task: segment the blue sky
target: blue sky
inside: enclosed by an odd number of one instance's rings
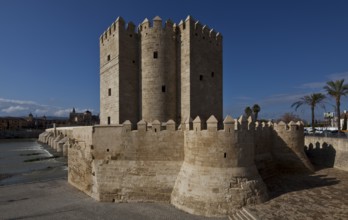
[[[245,107],[258,103],[261,107],[260,118],[270,119],[277,118],[285,112],[293,112],[308,120],[310,111],[306,106],[295,112],[290,105],[304,95],[315,92],[324,92],[322,88],[326,81],[344,78],[348,82],[348,1],[295,0],[269,1],[250,0],[230,1],[195,1],[191,0],[165,1],[117,1],[97,0],[93,1],[63,0],[0,0],[0,116],[19,116],[28,115],[31,111],[34,115],[67,116],[74,106],[79,112],[88,109],[97,115],[99,111],[99,37],[108,26],[119,16],[138,25],[146,17],[150,19],[158,15],[164,20],[169,18],[177,23],[189,15],[223,34],[224,115],[229,114],[236,117],[242,114]],[[343,98],[341,110],[348,109],[348,98]],[[330,98],[326,106],[326,111],[334,111]],[[322,117],[323,109],[317,109],[318,118]]]

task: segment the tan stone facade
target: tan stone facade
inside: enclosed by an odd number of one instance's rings
[[[156,16],[151,23],[147,18],[136,28],[131,22],[126,25],[123,19],[119,17],[100,37],[100,124],[119,124],[129,120],[134,124],[141,120],[152,121],[156,119],[162,122],[171,119],[178,123],[184,122],[187,118],[199,116],[206,121],[210,115],[214,115],[218,120],[222,120],[222,36],[206,26],[199,23],[189,16],[185,21],[181,21],[178,25],[169,20],[162,24],[162,19]]]
[[[303,125],[299,123],[258,124],[242,117],[236,120],[228,116],[222,123],[224,128],[218,129],[218,121],[212,116],[205,122],[198,117],[181,125],[181,130],[177,130],[173,120],[166,122],[165,126],[156,120],[149,124],[143,120],[139,121],[136,126],[127,121],[121,125],[104,125],[84,127],[48,129],[40,136],[39,140],[48,144],[58,151],[67,152],[69,168],[68,181],[77,188],[96,199],[107,202],[154,201],[169,202],[178,208],[193,214],[209,216],[220,216],[231,215],[243,206],[259,203],[268,199],[268,191],[263,181],[275,174],[274,169],[278,172],[310,172],[312,168],[304,153],[303,132]],[[134,131],[132,127],[138,127]]]
[[[155,17],[152,26],[147,19],[139,25],[137,33],[132,23],[128,23],[127,27],[122,19],[118,18],[100,38],[100,81],[101,125],[76,128],[60,128],[48,130],[40,136],[39,140],[68,155],[68,182],[99,201],[111,202],[154,201],[169,202],[180,209],[193,214],[208,216],[221,216],[232,215],[243,206],[259,203],[268,199],[268,191],[263,181],[281,171],[310,172],[312,167],[304,153],[304,132],[302,123],[259,123],[241,116],[238,120],[228,116],[222,122],[222,38],[212,30],[189,17],[177,25],[168,20],[163,28],[161,18]]]

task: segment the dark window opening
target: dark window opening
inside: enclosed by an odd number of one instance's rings
[[[162,92],[166,92],[166,86],[164,85],[162,85]]]
[[[203,79],[203,75],[200,75],[200,81],[204,80]]]
[[[107,123],[109,126],[111,122],[111,118],[109,116],[108,118],[107,121],[108,119]]]
[[[211,75],[211,77],[214,77],[214,72],[212,72]]]
[[[202,38],[205,39],[205,37]]]
[[[224,158],[228,157],[227,156],[226,152],[225,154],[224,152]]]
[[[132,37],[134,35],[131,34],[128,36]]]
[[[108,91],[108,95],[111,96],[111,88],[109,88]]]
[[[135,60],[133,60],[132,62],[134,65],[135,61]]]
[[[154,131],[157,132],[157,129],[155,127]]]
[[[195,32],[195,36],[198,36],[197,32],[196,34]]]
[[[113,199],[112,202],[115,202],[115,199]]]
[[[108,152],[109,152],[109,149],[105,150]]]
[[[153,58],[156,59],[158,58],[158,52],[156,50],[153,55]]]
[[[107,61],[110,61],[111,58],[109,54],[107,57]]]
[[[92,151],[94,148],[94,146],[93,145],[90,146],[91,148]]]

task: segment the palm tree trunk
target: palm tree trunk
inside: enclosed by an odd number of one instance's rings
[[[315,123],[314,109],[313,105],[311,108],[312,123],[312,131],[315,132],[314,128],[315,129],[314,123]]]
[[[336,100],[337,112],[337,121],[338,131],[342,130],[341,129],[340,124],[340,118],[341,120],[340,113],[340,100]]]

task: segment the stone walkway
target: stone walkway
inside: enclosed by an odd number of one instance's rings
[[[329,219],[336,220],[348,220],[348,172],[332,168],[318,170],[315,174],[309,175],[302,175],[298,174],[294,175],[285,175],[267,181],[267,183],[272,199],[265,203],[253,206],[247,206],[250,211],[261,219],[269,220],[272,219],[307,220],[318,220],[316,219],[325,220]]]
[[[199,216],[191,215],[176,209],[169,204],[161,203],[102,203],[96,201],[68,184],[66,179],[62,179],[43,182],[2,186],[0,186],[0,219],[111,219],[181,219],[219,219],[217,218],[206,218]],[[304,175],[294,174],[284,175],[267,181],[272,199],[265,203],[247,207],[249,211],[261,219],[269,220],[274,219],[308,220],[312,219],[327,220],[325,219],[340,220],[344,220],[348,219],[348,172],[342,171],[332,168],[318,170],[314,175]]]
[[[142,220],[160,220],[164,219],[169,220],[226,220],[229,218],[207,218],[200,216],[191,215],[175,208],[171,205],[167,203],[106,203],[98,202],[68,184],[66,179],[61,179],[42,182],[20,184],[14,185],[0,186],[0,220],[4,219],[8,220],[13,219],[48,219],[52,220],[73,219],[89,219],[93,220],[98,219],[105,220],[103,219]]]

